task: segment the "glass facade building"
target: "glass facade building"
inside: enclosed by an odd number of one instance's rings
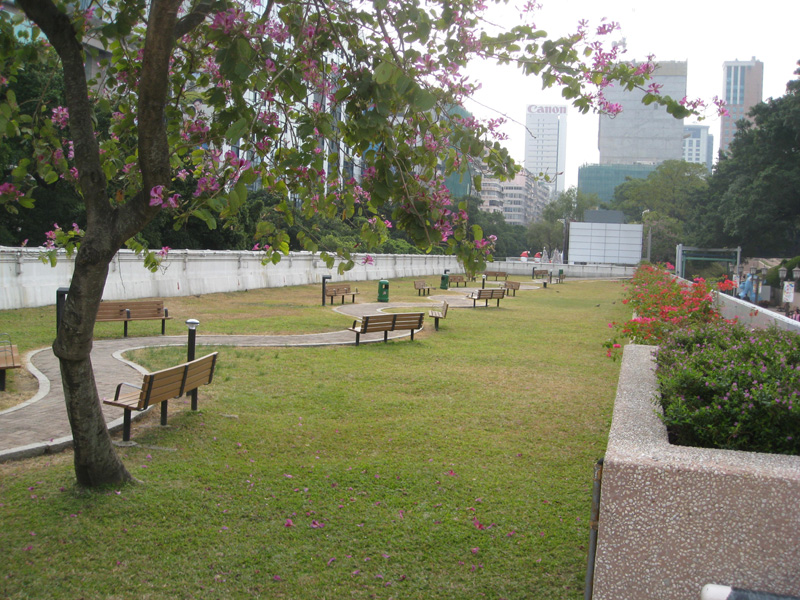
[[[613,199],[615,188],[629,179],[646,179],[648,175],[656,169],[656,164],[614,164],[610,165],[585,165],[580,167],[578,177],[578,190],[587,194],[596,194],[602,201],[607,202]]]

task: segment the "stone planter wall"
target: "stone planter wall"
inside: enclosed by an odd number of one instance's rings
[[[625,349],[603,473],[593,600],[697,600],[704,584],[713,583],[788,595],[800,595],[800,457],[673,446],[668,442],[666,430],[656,414],[654,364],[651,346],[627,345]]]

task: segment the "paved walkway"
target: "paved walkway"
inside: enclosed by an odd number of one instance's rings
[[[39,379],[39,392],[30,400],[0,413],[0,462],[60,451],[71,446],[72,440],[61,383],[59,363],[50,347],[27,355],[28,369]],[[138,348],[156,346],[185,346],[187,341],[187,336],[158,336],[94,341],[92,353],[92,363],[100,397],[113,397],[117,385],[123,381],[136,382],[145,370],[121,357],[124,352]],[[255,347],[281,347],[355,344],[355,336],[351,331],[345,330],[327,333],[298,335],[197,335],[197,345]],[[425,310],[446,299],[451,307],[472,307],[472,302],[464,298],[471,288],[461,288],[447,294],[425,297],[414,303],[381,303],[336,305],[332,308],[338,312],[354,317],[378,313],[387,308],[406,307],[419,307]],[[122,422],[120,409],[103,405],[103,409],[109,430],[120,429]],[[383,341],[383,333],[362,335],[361,343]],[[407,337],[408,333],[390,333],[390,338]],[[530,290],[539,287],[526,285]]]

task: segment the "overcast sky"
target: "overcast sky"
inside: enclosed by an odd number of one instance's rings
[[[594,27],[605,17],[620,23],[621,29],[613,37],[617,39],[625,38],[627,46],[626,60],[641,60],[654,53],[656,61],[687,60],[688,64],[687,95],[709,101],[716,95],[722,97],[723,61],[757,59],[764,63],[763,99],[782,96],[800,58],[800,0],[771,0],[755,3],[734,0],[726,3],[703,0],[670,0],[666,2],[644,2],[640,0],[541,0],[542,6],[534,20],[537,27],[546,31],[553,38],[576,31],[579,19],[588,19]],[[542,91],[539,79],[523,76],[515,68],[476,63],[469,73],[484,86],[465,107],[479,118],[496,118],[500,113],[524,123],[526,105],[535,104],[565,104],[558,89]],[[578,167],[598,162],[597,137],[598,115],[582,115],[573,109],[568,112],[566,185],[577,186]],[[511,137],[506,143],[511,155],[522,165],[525,133],[522,123],[508,122],[503,131]],[[491,7],[493,21],[517,24],[518,12],[510,7]],[[712,114],[704,122],[715,139],[715,158],[719,140],[719,119]]]

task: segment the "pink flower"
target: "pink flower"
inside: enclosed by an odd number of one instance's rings
[[[287,518],[284,524],[284,527],[291,527],[294,525],[292,519],[288,518]]]
[[[151,189],[150,194],[150,199],[149,206],[161,206],[163,203],[163,185],[157,185]]]
[[[66,128],[68,124],[69,114],[68,109],[59,105],[58,107],[53,108],[52,113],[51,119],[52,123],[61,129]]]

